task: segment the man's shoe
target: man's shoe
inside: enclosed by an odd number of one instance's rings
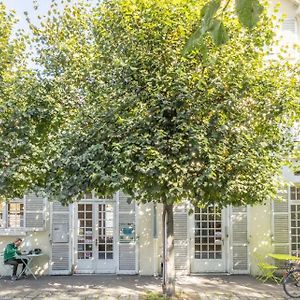
[[[18,277],[14,275],[14,276],[11,277],[12,282],[13,281],[15,281],[19,278]]]

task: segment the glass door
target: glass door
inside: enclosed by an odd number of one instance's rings
[[[94,259],[93,252],[94,239],[93,224],[93,204],[89,203],[85,203],[81,204],[78,204],[77,217],[77,253],[75,252],[76,257],[77,255],[77,263],[76,272],[90,273],[94,273],[93,266]]]
[[[205,208],[196,208],[194,214],[194,221],[193,244],[193,257],[190,271],[199,273],[204,272],[225,272],[225,254],[223,225],[224,213],[217,205],[213,205]]]
[[[115,267],[114,242],[114,204],[97,204],[97,218],[98,226],[95,227],[97,233],[96,244],[97,245],[96,252],[97,261],[96,264],[96,273],[109,273],[117,271]]]
[[[76,244],[75,257],[77,261],[76,268],[76,273],[114,273],[116,270],[115,256],[114,221],[115,207],[114,203],[103,203],[96,202],[92,203],[81,203],[77,205],[76,236]]]
[[[290,230],[291,254],[296,256],[300,256],[300,187],[290,187]]]

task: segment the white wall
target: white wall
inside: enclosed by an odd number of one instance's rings
[[[35,248],[40,248],[45,255],[34,259],[32,262],[33,267],[32,269],[35,274],[48,274],[49,266],[49,259],[50,255],[51,247],[49,240],[49,206],[47,203],[47,209],[45,215],[46,220],[45,225],[45,230],[37,232],[26,232],[25,236],[24,234],[17,235],[16,231],[13,236],[8,234],[4,236],[0,236],[0,252],[2,252],[7,244],[12,242],[19,237],[23,239],[24,241],[20,248],[21,252],[23,250],[28,251]],[[3,266],[3,260],[0,263],[0,275],[4,274],[11,275],[11,268]],[[6,273],[9,271],[9,274]]]
[[[149,203],[144,205],[139,205],[138,214],[138,230],[137,234],[138,238],[139,258],[139,273],[142,275],[153,275],[155,271],[154,268],[155,258],[155,254],[153,234],[153,203]]]
[[[287,29],[283,30],[283,27],[281,22],[277,24],[280,28],[276,31],[279,44],[277,45],[272,45],[272,51],[271,58],[274,59],[278,58],[278,55],[287,59],[290,61],[297,61],[300,57],[300,53],[299,49],[300,45],[300,11],[299,6],[300,5],[296,4],[297,0],[269,0],[270,6],[269,12],[277,17],[277,20],[284,18],[296,20],[296,34]],[[284,52],[279,50],[284,48]],[[277,11],[274,13],[275,6]],[[281,5],[275,5],[279,3]],[[288,27],[292,26],[290,24]]]
[[[272,206],[270,201],[268,201],[263,204],[254,206],[249,208],[249,219],[248,223],[249,227],[249,247],[250,269],[250,274],[257,274],[258,270],[256,264],[258,263],[256,254],[265,258],[267,254],[272,252]]]

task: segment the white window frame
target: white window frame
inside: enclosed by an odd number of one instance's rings
[[[292,228],[291,223],[292,219],[292,213],[291,209],[292,205],[300,205],[300,199],[298,199],[297,194],[297,190],[300,190],[300,185],[298,184],[293,185],[295,186],[290,186],[289,189],[289,194],[288,192],[289,198],[289,232],[290,238],[289,236],[290,246],[290,253],[293,255],[295,255],[297,254],[292,252],[294,251],[292,248],[293,241],[292,240],[292,231],[291,233]],[[295,188],[295,194],[296,192],[295,198],[297,199],[292,199],[291,194],[291,189],[294,188]],[[300,249],[299,249],[295,251],[299,252],[298,253],[297,255],[299,255],[299,253]],[[299,228],[298,225],[294,228]]]
[[[21,198],[23,199],[17,199],[11,200],[10,204],[11,203],[22,203],[23,205],[23,226],[15,227],[9,227],[8,224],[8,204],[10,203],[4,203],[0,204],[0,209],[2,212],[2,221],[0,218],[0,222],[4,225],[0,227],[0,235],[15,235],[19,236],[26,235],[26,204],[25,197]]]
[[[25,228],[25,203],[24,199],[15,199],[6,204],[5,213],[6,211],[6,228],[9,229],[14,229]],[[22,209],[14,211],[13,211],[9,213],[9,206],[12,204],[19,204],[20,206],[23,205],[23,209],[21,210]],[[12,222],[11,218],[13,217],[17,217],[19,213],[20,215],[20,220],[19,218],[20,225],[15,225],[9,224]],[[23,215],[22,220],[21,219],[21,214]]]
[[[2,209],[2,224],[5,226],[1,226],[0,229],[21,229],[25,228],[26,224],[25,223],[25,200],[24,198],[22,199],[15,199],[10,201],[10,203],[3,203],[1,208],[0,209]],[[8,205],[11,203],[18,203],[23,204],[23,226],[18,226],[14,227],[12,226],[8,226],[9,222]]]
[[[0,230],[6,228],[6,204],[2,202],[0,204]]]

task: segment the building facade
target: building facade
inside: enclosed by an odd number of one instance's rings
[[[160,274],[162,249],[162,224],[161,220],[162,206],[151,203],[139,205],[133,202],[129,204],[130,198],[120,191],[110,198],[104,199],[92,194],[87,196],[79,202],[63,207],[57,202],[49,202],[45,199],[32,194],[26,196],[22,199],[3,205],[2,209],[0,233],[0,253],[6,245],[17,237],[24,238],[22,251],[34,248],[40,248],[45,255],[35,262],[35,272],[42,274],[65,275],[69,274],[104,273],[154,275]],[[202,209],[196,209],[193,214],[188,215],[189,203],[174,207],[175,255],[176,272],[181,274],[206,273],[256,274],[255,254],[264,255],[271,252],[297,254],[300,250],[300,176],[285,170],[296,185],[289,188],[285,195],[285,201],[270,201],[258,206],[248,207],[228,207],[221,210],[214,206]],[[1,263],[0,274],[6,272]]]
[[[41,248],[45,255],[35,261],[35,273],[57,275],[61,274],[104,273],[154,275],[160,274],[162,257],[162,206],[154,203],[139,205],[133,202],[123,192],[119,192],[103,200],[95,194],[87,195],[80,202],[64,207],[57,202],[49,202],[44,198],[31,194],[9,203],[0,204],[0,253],[6,245],[17,237],[24,238],[23,249]],[[288,253],[296,255],[300,252],[300,174],[284,167],[283,176],[291,184],[288,190],[282,193],[284,201],[267,201],[262,205],[250,207],[228,207],[221,210],[216,206],[198,209],[189,215],[189,203],[185,203],[174,208],[175,254],[175,264],[177,273],[208,273],[257,274],[255,254],[264,255],[268,253]],[[300,29],[300,2],[295,0],[282,0],[278,14],[287,16],[279,32],[285,44],[299,43]],[[299,54],[292,47],[290,59],[299,59]],[[1,261],[0,266],[0,274],[8,272]],[[276,56],[276,48],[272,54]]]

